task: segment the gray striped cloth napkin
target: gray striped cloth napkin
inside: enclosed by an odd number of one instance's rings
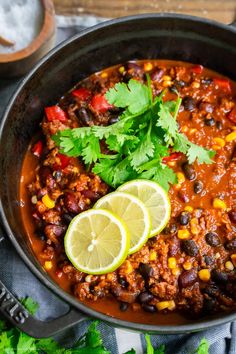
[[[29,296],[36,300],[40,306],[38,313],[38,317],[42,320],[47,320],[58,317],[61,314],[66,312],[68,306],[54,295],[40,283],[25,265],[7,239],[0,244],[0,278],[9,289],[19,297]],[[166,344],[166,354],[192,354],[204,336],[210,344],[209,354],[236,354],[236,322],[234,322],[201,332],[193,334],[179,335],[156,335],[151,336],[151,341],[155,348],[162,344]],[[134,347],[137,354],[141,354],[146,352],[146,346],[143,334],[120,329],[116,329],[100,321],[98,328],[100,331],[106,348],[113,354],[122,354]],[[57,16],[57,23],[58,27],[57,36],[57,44],[76,33],[85,27],[93,25],[100,21],[92,17],[78,17],[68,18]],[[90,322],[85,321],[57,335],[55,339],[62,345],[67,346],[72,346],[85,332]],[[0,78],[0,119],[5,105],[13,92],[19,80],[4,80]]]

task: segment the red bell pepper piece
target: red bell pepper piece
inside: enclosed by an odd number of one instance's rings
[[[31,150],[33,154],[34,155],[39,158],[41,157],[43,150],[43,144],[41,140],[39,140],[39,141],[35,143]]]
[[[72,95],[77,98],[83,101],[87,100],[91,95],[91,91],[86,88],[80,87],[82,88],[80,88],[76,90],[72,91]]]
[[[190,68],[191,72],[192,72],[196,74],[201,74],[203,70],[203,66],[201,65],[196,65],[192,67],[191,66],[191,70]]]
[[[165,164],[169,162],[178,160],[179,158],[183,156],[184,155],[180,152],[175,152],[173,153],[172,153],[168,156],[164,157],[162,160],[163,163]]]
[[[113,107],[113,105],[109,104],[110,103],[106,100],[105,95],[104,95],[96,94],[98,95],[94,95],[91,101],[91,105],[95,111],[97,111],[99,113],[104,113],[109,109]]]
[[[231,121],[236,124],[236,104],[233,109],[227,114],[227,118]]]
[[[58,159],[59,157],[60,163],[61,164],[56,164],[56,162],[53,166],[53,168],[54,170],[63,169],[67,167],[71,159],[71,157],[69,157],[63,154],[59,153],[57,155]]]
[[[45,110],[46,116],[48,121],[51,122],[57,120],[62,122],[66,122],[67,121],[67,117],[66,112],[63,111],[60,107],[55,105],[56,106],[46,107]]]
[[[229,93],[231,92],[231,90],[230,81],[228,79],[220,78],[215,78],[214,77],[213,82],[217,87],[218,85],[218,88],[223,90]]]

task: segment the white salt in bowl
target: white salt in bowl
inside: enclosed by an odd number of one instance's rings
[[[53,4],[52,0],[18,0],[11,2],[7,0],[1,0],[0,9],[0,77],[12,77],[21,76],[28,72],[37,61],[53,47],[55,38],[55,17]]]

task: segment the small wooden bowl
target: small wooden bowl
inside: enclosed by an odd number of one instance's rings
[[[0,54],[0,77],[14,77],[21,76],[30,71],[34,64],[53,47],[55,38],[55,23],[54,8],[52,0],[40,0],[42,4],[44,14],[43,24],[41,29],[39,33],[28,46],[21,50],[14,52],[15,53]]]

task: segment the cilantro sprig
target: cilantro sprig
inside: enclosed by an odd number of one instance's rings
[[[62,130],[52,137],[62,153],[69,156],[80,157],[87,166],[92,166],[92,171],[98,175],[109,185],[115,188],[129,180],[139,178],[145,178],[156,181],[168,191],[169,184],[177,183],[175,172],[162,162],[163,157],[169,156],[169,150],[180,152],[186,155],[190,164],[196,161],[200,164],[205,163],[210,164],[215,153],[191,142],[188,139],[184,134],[179,133],[179,128],[176,120],[181,102],[181,98],[179,96],[176,101],[163,101],[164,92],[158,96],[153,98],[151,87],[150,78],[147,76],[147,85],[141,83],[136,80],[132,79],[127,84],[122,82],[118,83],[112,88],[107,91],[106,98],[109,103],[122,110],[117,123],[109,126],[96,126]],[[105,143],[109,150],[109,154],[103,154],[101,150],[101,141]]]

